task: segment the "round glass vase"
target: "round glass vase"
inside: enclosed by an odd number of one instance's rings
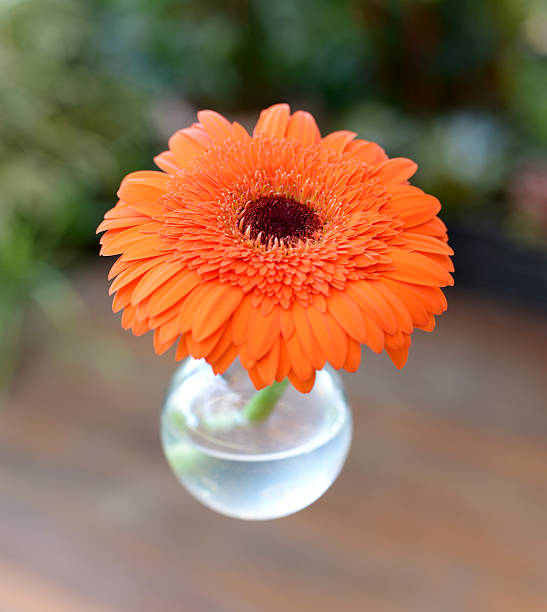
[[[166,458],[178,479],[195,498],[210,508],[222,514],[240,519],[261,520],[278,518],[301,510],[319,498],[335,480],[343,466],[351,443],[352,429],[351,413],[345,397],[342,380],[330,366],[317,373],[315,385],[310,393],[304,395],[288,385],[270,414],[260,422],[245,417],[245,408],[256,392],[245,369],[237,361],[222,375],[215,375],[206,361],[187,358],[176,372],[167,394],[161,417],[161,437]]]

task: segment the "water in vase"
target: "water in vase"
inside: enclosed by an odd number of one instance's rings
[[[204,504],[220,513],[241,519],[260,520],[282,517],[305,508],[323,494],[337,477],[345,461],[351,440],[352,427],[351,416],[338,375],[327,369],[317,373],[316,384],[310,394],[300,394],[291,387],[287,388],[270,416],[260,423],[248,422],[242,415],[242,409],[254,391],[245,371],[237,362],[224,376],[215,376],[206,362],[191,360],[185,362],[175,377],[164,406],[161,425],[163,446],[167,459],[178,478],[191,494]]]

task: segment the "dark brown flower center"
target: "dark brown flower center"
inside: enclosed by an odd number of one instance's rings
[[[311,238],[315,232],[321,228],[321,220],[317,213],[304,204],[293,199],[278,195],[261,197],[247,204],[240,216],[240,229],[251,238],[263,244],[267,244],[276,238],[289,244],[301,239]]]

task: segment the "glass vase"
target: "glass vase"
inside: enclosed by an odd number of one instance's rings
[[[318,499],[336,479],[346,459],[352,437],[352,419],[340,376],[329,367],[317,372],[316,382],[310,394],[301,394],[289,384],[270,414],[262,421],[251,421],[245,415],[245,407],[256,392],[245,369],[237,361],[222,375],[215,375],[206,361],[187,358],[176,372],[167,394],[161,417],[161,437],[166,458],[178,479],[195,498],[213,510],[231,517],[250,520],[274,519],[299,511]]]

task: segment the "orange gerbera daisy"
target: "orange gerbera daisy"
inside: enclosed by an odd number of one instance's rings
[[[378,353],[385,349],[398,369],[405,365],[413,329],[433,330],[434,316],[446,310],[446,301],[440,287],[454,284],[446,228],[438,216],[440,201],[408,183],[418,166],[404,157],[389,159],[377,144],[358,139],[352,131],[337,131],[322,138],[312,115],[301,110],[291,114],[287,104],[278,104],[262,111],[252,136],[237,122],[232,123],[213,111],[198,111],[199,122],[172,135],[168,150],[154,158],[161,171],[132,172],[122,182],[117,205],[107,213],[97,231],[107,230],[102,239],[102,255],[120,255],[110,273],[114,312],[123,310],[122,326],[138,335],[154,329],[154,348],[159,355],[178,341],[176,357],[206,358],[216,373],[224,372],[237,356],[257,389],[288,377],[296,388],[305,393],[312,388],[316,372],[328,361],[335,369],[357,370],[363,342]]]

